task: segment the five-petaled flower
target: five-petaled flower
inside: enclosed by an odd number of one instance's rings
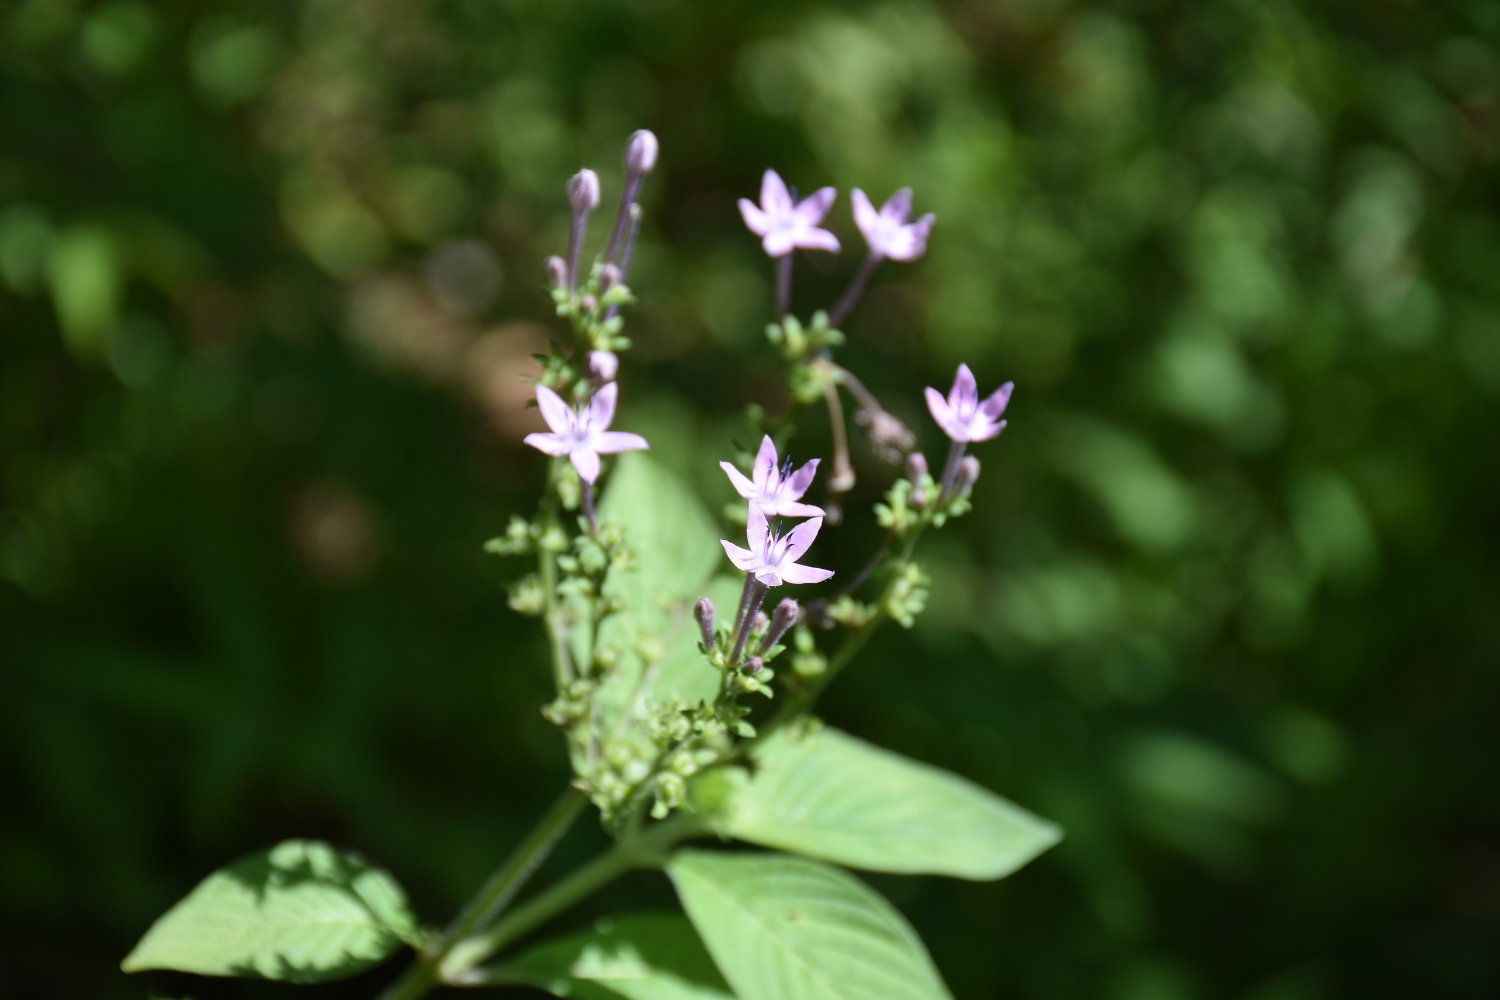
[[[572,409],[555,392],[542,385],[536,385],[536,399],[542,415],[552,433],[529,433],[524,440],[528,444],[547,454],[557,456],[567,455],[580,476],[590,484],[595,483],[600,471],[600,455],[649,448],[648,442],[638,434],[608,431],[616,407],[617,383],[611,382],[598,390],[585,408]]]
[[[854,218],[872,253],[882,257],[902,262],[916,260],[925,252],[927,240],[935,220],[935,215],[929,213],[913,222],[907,222],[911,210],[912,192],[910,188],[903,188],[894,193],[877,212],[869,199],[861,189],[855,188],[852,192]]]
[[[799,565],[798,561],[816,538],[823,519],[818,517],[802,522],[784,536],[772,532],[760,507],[752,503],[748,511],[747,534],[748,550],[725,540],[721,542],[731,562],[739,569],[753,575],[758,582],[768,587],[776,587],[784,583],[805,584],[822,582],[834,575],[833,571]]]
[[[1006,409],[1014,384],[1008,381],[984,401],[979,400],[975,378],[966,364],[959,364],[952,388],[946,400],[935,388],[928,387],[925,391],[927,403],[934,419],[950,440],[963,443],[984,441],[996,437],[1007,423],[1000,418]]]
[[[752,478],[748,479],[730,462],[720,462],[738,493],[749,501],[751,508],[759,508],[765,517],[785,516],[789,517],[824,516],[824,511],[818,507],[798,502],[810,486],[820,460],[813,459],[794,472],[790,472],[790,459],[786,468],[778,468],[778,458],[774,444],[769,436],[765,436],[753,465]]]
[[[840,252],[840,243],[833,233],[818,227],[836,198],[836,190],[831,187],[823,187],[801,201],[794,201],[786,185],[775,171],[768,169],[764,174],[759,207],[747,199],[740,199],[738,204],[747,227],[762,239],[764,251],[771,257],[782,257],[797,248]]]

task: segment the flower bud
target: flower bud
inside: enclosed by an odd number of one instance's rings
[[[764,631],[769,625],[769,619],[765,612],[757,610],[752,619],[751,626],[752,632]]]
[[[715,606],[709,597],[701,597],[694,606],[694,614],[699,624],[704,645],[711,648],[715,645],[714,627],[715,619]]]
[[[980,474],[980,462],[976,457],[969,455],[962,458],[954,483],[953,496],[964,496],[972,489]]]
[[[748,675],[753,675],[759,673],[764,667],[764,662],[761,657],[753,655],[747,658],[743,667],[743,672]]]
[[[622,275],[620,270],[615,264],[606,264],[601,268],[599,280],[599,288],[601,295],[622,282]]]
[[[554,255],[547,258],[545,262],[545,268],[548,282],[552,287],[561,288],[567,286],[567,265],[562,258]]]
[[[624,156],[624,164],[628,172],[642,175],[652,171],[657,162],[659,147],[657,137],[648,130],[638,130],[629,138]]]
[[[599,178],[592,169],[584,168],[570,179],[567,186],[568,199],[575,213],[588,212],[598,207],[601,199]]]
[[[591,295],[584,295],[580,301],[581,307],[585,313],[593,313],[598,307],[598,301],[595,296]]]
[[[591,379],[603,383],[608,383],[615,379],[618,369],[618,357],[613,352],[596,350],[588,353],[586,361],[586,372]],[[710,617],[713,609],[710,607]]]
[[[760,645],[759,652],[764,653],[777,643],[786,632],[798,619],[801,613],[801,609],[797,601],[788,597],[779,602],[773,613],[768,630]]]
[[[920,508],[925,506],[926,498],[923,488],[923,482],[929,471],[927,461],[921,452],[912,452],[907,456],[906,469],[908,478],[913,488],[911,499],[912,506]]]

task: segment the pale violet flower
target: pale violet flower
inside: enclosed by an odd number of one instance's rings
[[[591,485],[597,480],[600,470],[600,455],[649,448],[648,442],[638,434],[608,431],[616,407],[617,383],[612,382],[598,389],[585,409],[573,410],[556,393],[541,384],[536,386],[536,398],[542,415],[552,433],[531,433],[526,436],[525,443],[547,454],[555,456],[567,455],[580,476]]]
[[[824,511],[817,507],[798,502],[810,486],[820,460],[814,458],[795,472],[778,468],[778,457],[771,437],[765,436],[752,468],[752,478],[748,479],[730,462],[720,462],[738,493],[749,501],[752,508],[758,508],[767,517],[784,516],[791,517],[824,516]]]
[[[806,198],[795,202],[785,184],[775,171],[768,169],[764,174],[759,207],[747,199],[740,199],[738,204],[747,227],[762,239],[764,251],[771,257],[782,257],[797,248],[840,252],[839,240],[830,232],[818,227],[836,198],[836,190],[831,187],[823,187]]]
[[[934,419],[952,441],[963,443],[984,441],[996,437],[1007,423],[1000,418],[1006,408],[1013,389],[1013,383],[1007,382],[985,400],[979,400],[975,378],[966,364],[959,364],[952,388],[946,400],[936,389],[930,387],[925,390],[927,403]]]
[[[764,514],[757,505],[751,504],[748,511],[747,534],[748,550],[724,540],[720,540],[731,562],[739,569],[754,576],[758,582],[768,587],[776,587],[784,583],[805,584],[822,582],[834,575],[833,571],[799,565],[798,561],[816,538],[823,519],[818,517],[802,522],[785,535],[778,535],[771,532]]]
[[[935,215],[928,213],[914,222],[908,222],[912,199],[911,188],[903,188],[894,193],[877,212],[863,191],[856,188],[852,193],[854,218],[872,253],[897,261],[913,261],[925,252],[927,240],[935,220]]]
[[[585,363],[585,370],[589,377],[602,382],[612,382],[618,371],[619,363],[618,356],[612,352],[596,350],[588,353]]]

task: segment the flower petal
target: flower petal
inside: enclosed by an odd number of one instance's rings
[[[897,225],[905,224],[910,214],[912,198],[912,190],[909,186],[895,192],[883,205],[879,214],[889,221]]]
[[[738,200],[738,206],[747,227],[754,235],[765,236],[772,228],[770,218],[758,207],[748,199],[742,198]]]
[[[853,216],[857,226],[867,242],[874,250],[877,240],[877,235],[880,223],[879,214],[874,208],[868,197],[861,189],[855,188],[851,194]]]
[[[781,585],[783,581],[782,577],[774,570],[764,569],[755,574],[757,581],[768,587],[776,587]]]
[[[993,421],[1001,416],[1005,412],[1014,387],[1013,382],[1007,382],[981,404],[979,410],[983,415]]]
[[[752,572],[759,564],[759,560],[755,554],[728,541],[721,539],[721,544],[732,564],[743,572]]]
[[[1007,425],[1007,421],[1001,420],[997,423],[984,422],[984,426],[977,428],[970,434],[970,442],[977,442],[989,440],[998,436]]]
[[[930,411],[935,421],[950,438],[954,438],[954,430],[956,423],[956,415],[950,403],[936,389],[929,387],[925,391],[925,397]]]
[[[965,363],[961,363],[958,367],[953,385],[948,398],[949,403],[958,413],[971,412],[977,407],[978,400],[976,380],[972,372]]]
[[[598,390],[590,401],[585,419],[584,436],[605,431],[611,423],[615,412],[618,390],[617,382],[609,382]]]
[[[793,584],[809,584],[822,582],[834,576],[834,571],[830,570],[794,564],[783,564],[780,568],[781,575],[786,583]]]
[[[558,434],[535,432],[527,435],[524,439],[525,443],[549,455],[558,456],[568,454],[572,445],[566,438]]]
[[[629,450],[649,450],[649,442],[643,437],[635,433],[607,431],[597,434],[592,440],[594,450],[602,454],[613,454]]]
[[[783,501],[776,505],[775,516],[792,517],[825,517],[825,510],[812,505],[789,501]]]
[[[574,424],[573,413],[570,407],[554,391],[539,383],[536,387],[536,398],[541,415],[552,431],[566,437],[572,435]]]
[[[747,542],[751,550],[760,553],[764,553],[767,547],[769,533],[765,515],[758,504],[752,502],[747,509]]]
[[[745,477],[735,466],[725,461],[720,463],[721,467],[726,473],[735,489],[742,497],[749,498],[756,492],[753,482]]]
[[[763,176],[760,202],[762,210],[774,220],[778,216],[788,215],[792,213],[794,206],[790,193],[784,182],[774,170],[768,168]]]
[[[782,564],[783,568],[790,563],[797,561],[807,550],[816,538],[823,522],[823,517],[816,517],[803,522],[792,529],[787,538],[787,544]]]
[[[797,245],[794,232],[785,228],[772,229],[765,235],[762,242],[763,248],[768,255],[774,258],[778,258],[792,252]]]
[[[803,496],[813,481],[820,459],[815,458],[806,463],[789,477],[788,494],[790,498],[797,499]]]
[[[591,484],[597,481],[600,471],[600,458],[598,452],[590,448],[580,447],[572,450],[570,454],[570,460],[581,478]]]
[[[820,250],[838,254],[841,250],[841,244],[835,235],[826,230],[818,228],[806,228],[797,230],[794,236],[795,246],[810,250]]]
[[[832,186],[822,188],[798,202],[793,210],[793,214],[797,222],[805,226],[817,226],[824,218],[834,202],[838,193]]]
[[[778,457],[774,443],[768,435],[763,437],[763,441],[759,449],[752,467],[752,480],[757,492],[761,492],[769,484],[775,482]]]

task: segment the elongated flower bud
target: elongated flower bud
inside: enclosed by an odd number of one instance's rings
[[[624,165],[629,173],[641,175],[651,172],[656,165],[659,149],[657,137],[648,130],[637,130],[629,139],[624,156]]]
[[[605,293],[615,286],[621,283],[622,277],[619,267],[613,264],[605,264],[600,270],[599,286],[601,294]]]
[[[546,258],[545,267],[548,282],[552,287],[561,288],[567,286],[568,272],[566,263],[561,257],[554,255]]]
[[[715,608],[713,602],[707,597],[702,597],[695,603],[694,614],[699,624],[704,645],[711,648],[715,645],[714,627],[715,621]]]
[[[615,379],[619,363],[617,355],[608,351],[592,351],[587,355],[586,370],[589,377],[601,383],[611,382]]]
[[[768,630],[759,647],[759,652],[764,653],[777,643],[786,632],[798,619],[802,610],[796,600],[788,598],[779,602],[773,613]]]
[[[961,497],[970,491],[979,477],[981,467],[978,459],[971,455],[962,458],[953,488],[953,495]]]
[[[911,502],[914,507],[920,508],[925,506],[927,499],[922,488],[924,479],[928,474],[929,469],[927,461],[921,452],[912,452],[907,456],[906,469],[908,478],[913,488]]]
[[[568,199],[575,212],[589,212],[597,208],[601,199],[599,178],[593,170],[584,168],[570,179],[567,186]]]

